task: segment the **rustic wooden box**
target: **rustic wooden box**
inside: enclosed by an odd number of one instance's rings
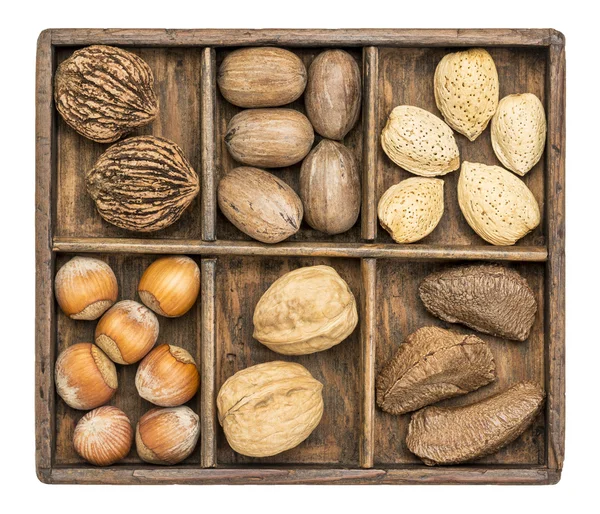
[[[38,478],[49,483],[338,483],[373,484],[440,483],[550,484],[559,481],[564,453],[564,300],[565,68],[564,37],[551,30],[51,30],[43,31],[38,40],[36,99],[36,263],[37,285],[36,338],[36,460]],[[216,68],[232,47],[275,44],[293,50],[308,64],[323,47],[340,47],[349,51],[362,66],[364,82],[362,118],[344,142],[362,158],[363,203],[360,220],[351,231],[331,238],[305,226],[287,242],[271,246],[251,241],[228,222],[216,207],[215,188],[220,177],[235,165],[221,142],[226,123],[239,110],[222,99],[215,83]],[[104,469],[89,466],[73,451],[71,439],[74,426],[83,413],[69,408],[54,393],[53,371],[56,354],[71,343],[92,340],[95,323],[70,321],[57,307],[53,292],[54,273],[73,254],[90,253],[108,261],[118,276],[121,298],[135,298],[137,280],[156,254],[186,254],[195,256],[202,271],[201,301],[181,319],[161,319],[161,340],[186,347],[200,363],[202,382],[200,394],[189,403],[201,416],[201,440],[193,454],[178,467],[156,467],[140,461],[134,449],[123,463]],[[379,134],[391,109],[400,103],[413,104],[437,113],[432,88],[433,73],[440,58],[453,48],[485,46],[495,59],[500,79],[500,96],[518,92],[535,92],[545,105],[549,126],[545,156],[524,179],[540,204],[544,223],[513,247],[486,246],[467,225],[457,206],[456,191],[458,172],[445,176],[446,212],[437,229],[419,244],[398,245],[377,225],[376,206],[380,194],[393,183],[410,176],[387,159],[379,144]],[[469,403],[521,379],[533,379],[545,385],[548,397],[545,410],[519,439],[496,454],[469,465],[427,468],[407,450],[404,441],[409,416],[393,417],[374,407],[374,376],[407,334],[425,324],[446,325],[426,312],[417,297],[417,285],[426,274],[445,265],[470,260],[503,261],[525,276],[534,290],[540,307],[530,339],[525,343],[512,343],[485,336],[497,361],[499,380],[493,385],[446,404]],[[136,133],[162,135],[177,142],[202,178],[201,193],[177,224],[142,238],[102,222],[84,188],[84,175],[107,146],[81,138],[63,122],[53,106],[52,83],[55,67],[77,48],[92,44],[120,45],[142,56],[154,71],[161,110],[158,120]],[[332,264],[349,284],[360,303],[360,326],[348,340],[328,351],[295,358],[324,383],[325,415],[309,439],[291,451],[263,460],[239,456],[230,449],[215,418],[215,396],[225,379],[241,368],[280,357],[252,339],[252,311],[259,297],[278,276],[291,269],[319,263]],[[112,403],[123,409],[134,422],[151,406],[135,394],[135,366],[118,366],[120,387]],[[496,164],[488,130],[473,143],[456,134],[462,160]],[[276,172],[297,189],[298,165]],[[301,100],[292,106],[304,110]]]

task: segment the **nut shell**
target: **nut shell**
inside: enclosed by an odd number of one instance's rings
[[[121,136],[153,121],[158,112],[158,102],[154,89],[154,80],[152,72],[147,63],[133,53],[112,46],[94,45],[75,51],[70,58],[60,64],[56,70],[54,86],[54,99],[58,111],[66,122],[81,135],[100,143],[116,142]]]
[[[232,52],[224,58],[217,75],[217,81],[220,90],[225,99],[236,106],[247,108],[270,107],[277,107],[293,102],[301,96],[306,86],[307,78],[307,71],[301,59],[293,53],[282,48],[266,47],[242,48]]]
[[[432,232],[440,221],[444,211],[444,196],[443,191],[444,183],[442,179],[414,177],[402,181],[390,187],[381,197],[378,206],[378,217],[382,226],[392,237],[398,243],[410,243],[421,240]]]
[[[171,407],[182,405],[191,399],[196,393],[200,384],[200,377],[194,359],[185,349],[172,345],[163,344],[153,349],[140,363],[135,378],[136,389],[141,397],[158,406]]]
[[[427,465],[454,464],[477,459],[495,452],[513,441],[527,429],[541,409],[545,396],[543,389],[537,384],[532,382],[521,382],[500,393],[473,404],[452,408],[428,407],[413,414],[408,429],[406,441],[409,450],[419,456]]]
[[[340,343],[352,333],[358,322],[358,317],[355,298],[348,285],[332,267],[320,265],[300,268],[287,273],[275,281],[263,295],[256,306],[253,317],[254,329],[253,337],[275,352],[286,355],[302,355],[325,350]]]
[[[61,310],[72,319],[81,320],[94,320],[98,318],[111,306],[115,303],[118,295],[118,287],[116,277],[109,265],[99,259],[75,256],[60,268],[55,278],[55,295]]]
[[[530,93],[509,95],[503,98],[500,102],[491,123],[491,140],[494,151],[503,166],[521,176],[525,175],[540,159],[544,150],[546,139],[546,120],[543,106],[538,97]]]
[[[317,133],[326,138],[337,140],[343,139],[356,123],[360,113],[362,89],[361,84],[361,71],[355,59],[348,53],[342,50],[328,50],[319,54],[312,62],[308,74],[308,81],[305,96],[305,103],[307,115]]]
[[[154,136],[139,136],[126,139],[112,146],[102,154],[92,169],[87,173],[86,180],[87,191],[96,204],[97,210],[105,221],[123,229],[140,232],[152,232],[166,228],[177,221],[198,193],[200,188],[198,176],[185,157],[178,145],[168,140]]]
[[[279,361],[275,361],[253,366],[238,372],[227,380],[220,389],[217,398],[218,417],[229,444],[238,453],[252,457],[265,457],[275,455],[296,446],[306,439],[320,422],[323,412],[322,384],[311,376],[309,371],[299,364]]]
[[[130,421],[123,411],[113,406],[104,406],[93,410],[84,415],[76,425],[73,441],[76,452],[87,461],[98,466],[108,466],[117,462],[126,457],[130,451],[133,440],[133,431]]]
[[[303,161],[300,173],[300,197],[303,203],[305,220],[313,228],[328,234],[338,234],[349,230],[356,222],[359,216],[361,200],[361,187],[359,171],[355,157],[349,149],[337,142],[324,139],[315,147]]]
[[[199,416],[186,406],[170,408],[156,408],[149,411],[141,417],[136,427],[136,447],[139,457],[146,462],[153,464],[166,465],[174,465],[186,459],[193,451],[198,441],[200,430]]]
[[[518,240],[536,228],[540,222],[540,211],[536,200],[532,193],[522,181],[514,175],[501,167],[467,162],[462,164],[458,185],[458,200],[460,208],[468,223],[477,234],[489,243],[496,245],[513,245]]]
[[[138,286],[138,293],[144,304],[158,314],[167,317],[180,317],[189,311],[196,302],[200,289],[200,269],[194,260],[186,256],[168,256],[156,260],[144,271]]]
[[[304,212],[302,201],[291,187],[274,175],[258,168],[244,167],[239,167],[230,171],[220,182],[218,188],[218,203],[221,210],[228,220],[240,230],[255,239],[264,243],[276,243],[284,240],[296,233],[300,228]]]
[[[474,141],[485,129],[498,107],[499,87],[498,75],[494,61],[486,50],[479,48],[467,50],[449,54],[443,57],[436,69],[434,77],[434,91],[436,103],[447,124],[458,132],[466,136],[470,141]]]
[[[242,164],[259,167],[274,168],[290,166],[300,161],[307,155],[311,148],[314,140],[314,133],[313,128],[308,118],[298,111],[290,109],[251,109],[240,112],[228,122],[225,142],[232,157]]]
[[[125,365],[134,363],[140,360],[149,352],[156,342],[159,332],[159,325],[156,316],[146,307],[134,301],[126,300],[117,303],[103,315],[96,327],[95,334],[95,342],[108,356],[114,362]]]
[[[390,159],[399,166],[414,174],[426,177],[442,176],[459,168],[459,151],[451,129],[440,119],[429,112],[414,106],[402,105],[393,109],[381,134],[381,142],[383,149]]]
[[[114,363],[96,346],[90,343],[77,343],[62,351],[58,357],[55,366],[55,382],[58,395],[72,408],[82,410],[94,409],[108,402],[116,392],[118,385],[117,373]]]

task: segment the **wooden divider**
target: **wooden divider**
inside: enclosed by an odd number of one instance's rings
[[[214,48],[204,48],[202,52],[201,75],[201,132],[200,136],[201,152],[201,188],[202,204],[201,209],[202,215],[201,236],[203,241],[216,241],[216,186],[215,182],[216,170],[216,125],[215,116],[216,102],[215,98],[216,92],[216,57]]]

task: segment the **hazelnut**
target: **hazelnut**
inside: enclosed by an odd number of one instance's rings
[[[156,342],[159,332],[159,326],[158,319],[152,311],[135,301],[125,300],[117,303],[104,314],[97,325],[95,333],[95,342],[114,362],[125,365],[135,363],[144,357],[152,348]]]

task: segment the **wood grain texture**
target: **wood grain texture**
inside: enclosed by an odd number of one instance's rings
[[[159,336],[156,345],[167,343],[184,348],[192,355],[200,369],[202,365],[201,340],[201,302],[197,301],[190,311],[180,318],[167,318],[159,316]],[[57,397],[55,409],[56,427],[54,457],[54,466],[79,466],[86,464],[75,452],[72,441],[73,432],[77,423],[85,412],[70,408],[61,399]],[[156,257],[150,256],[134,256],[122,255],[93,255],[109,264],[115,273],[119,288],[118,300],[129,299],[140,301],[137,291],[137,286],[143,272]],[[134,429],[140,417],[154,406],[139,396],[135,386],[135,376],[138,364],[125,366],[117,365],[119,388],[109,404],[120,408],[129,418]],[[56,354],[73,344],[81,342],[93,342],[96,323],[87,321],[76,321],[69,318],[57,307],[55,316],[56,330]],[[184,463],[200,465],[200,443]],[[133,448],[121,464],[143,464]],[[199,414],[200,402],[200,395],[195,395],[186,405]],[[74,255],[60,254],[55,261],[57,270]]]
[[[375,324],[377,299],[376,292],[376,269],[377,261],[373,259],[362,259],[361,264],[361,300],[360,323],[361,351],[361,371],[360,375],[362,383],[360,449],[359,447],[360,468],[373,468],[374,456],[375,393],[375,359],[378,329]]]
[[[214,241],[216,237],[216,175],[215,162],[217,145],[215,127],[216,99],[216,58],[215,49],[205,47],[202,51],[200,100],[201,104],[200,136],[201,142],[201,193],[202,197],[201,210],[201,238],[206,241]]]
[[[447,265],[435,262],[400,262],[389,260],[378,260],[377,287],[378,306],[375,324],[379,329],[376,357],[376,372],[380,372],[384,365],[392,358],[398,347],[407,336],[423,326],[436,326],[454,331],[461,334],[475,334],[489,344],[496,364],[497,380],[493,383],[469,394],[440,402],[436,406],[453,406],[469,404],[501,391],[518,381],[531,380],[543,385],[545,381],[544,294],[545,265],[537,263],[509,265],[526,279],[534,292],[539,308],[529,337],[524,343],[512,342],[473,331],[462,325],[447,323],[429,314],[419,299],[418,286],[429,273],[443,269]],[[410,415],[395,416],[377,409],[375,429],[375,466],[390,466],[420,464],[420,460],[407,449],[405,441]],[[479,466],[486,464],[492,467],[499,465],[543,465],[545,461],[545,416],[542,412],[520,438],[498,452],[475,462]]]
[[[216,364],[216,310],[215,306],[216,284],[216,273],[217,259],[201,259],[201,296],[202,300],[201,313],[202,334],[201,341],[202,364],[201,369],[200,413],[201,429],[201,465],[205,468],[216,467],[216,459],[217,423],[215,403],[216,393],[215,387],[216,378],[215,374]]]
[[[545,247],[525,247],[461,246],[418,245],[343,243],[299,242],[268,245],[247,241],[219,241],[209,243],[198,240],[150,240],[103,238],[54,238],[53,251],[65,252],[144,253],[153,254],[158,253],[220,255],[289,256],[316,256],[366,258],[423,259],[447,259],[527,261],[542,262],[547,259],[547,251]]]
[[[379,106],[378,98],[379,70],[379,51],[377,47],[368,47],[363,49],[363,107],[362,111],[363,127],[363,158],[362,162],[363,168],[362,191],[363,196],[361,222],[361,237],[366,240],[374,240],[377,234],[377,206],[376,189],[378,169],[377,164],[377,158],[379,145],[378,116]]]
[[[438,62],[453,48],[379,48],[379,93],[378,134],[383,129],[391,111],[398,105],[412,105],[426,110],[441,118],[441,114],[436,106],[433,88],[433,77]],[[490,48],[489,51],[493,58],[498,71],[501,98],[509,94],[530,92],[538,96],[546,106],[546,50],[533,48]],[[445,212],[440,222],[432,233],[420,242],[424,244],[447,245],[480,245],[485,242],[470,228],[460,210],[457,198],[457,185],[460,171],[458,170],[443,177]],[[455,138],[459,148],[461,162],[466,161],[501,166],[491,146],[490,131],[488,127],[474,142],[470,142],[466,137],[455,132]],[[387,156],[379,143],[377,162],[378,176],[376,203],[389,187],[414,175],[394,164]],[[539,205],[542,219],[544,218],[546,164],[543,157],[523,179],[534,195]],[[542,246],[546,243],[544,225],[540,224],[537,228],[518,242],[518,246]],[[384,230],[378,230],[376,242],[385,243],[392,242],[391,236]]]
[[[217,385],[219,390],[225,380],[238,371],[259,363],[277,360],[296,362],[307,368],[314,378],[323,383],[324,412],[320,423],[307,439],[298,446],[275,456],[257,459],[243,456],[234,452],[229,446],[221,428],[218,437],[218,462],[220,467],[229,467],[236,464],[263,466],[271,464],[292,465],[304,465],[313,464],[358,467],[360,427],[360,345],[358,328],[345,340],[326,351],[300,356],[288,356],[275,353],[254,339],[252,318],[256,304],[271,284],[285,273],[303,266],[331,265],[348,284],[359,303],[361,298],[360,266],[358,260],[317,258],[280,258],[262,259],[251,257],[222,257],[218,261],[216,302],[217,320]]]

